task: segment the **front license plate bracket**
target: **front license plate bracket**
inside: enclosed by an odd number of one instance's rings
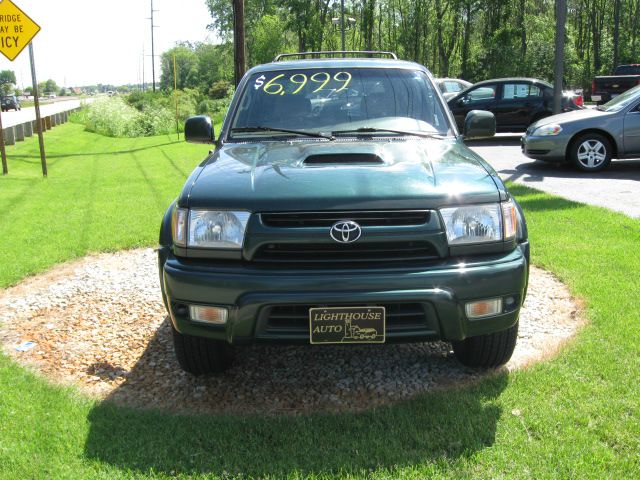
[[[322,307],[309,309],[310,343],[315,344],[369,343],[385,343],[386,312],[384,307],[378,306],[350,306],[348,307]]]

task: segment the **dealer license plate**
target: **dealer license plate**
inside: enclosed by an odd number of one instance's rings
[[[373,307],[335,307],[313,308],[309,309],[310,333],[310,343],[315,344],[362,343],[385,343],[385,308],[378,306]]]

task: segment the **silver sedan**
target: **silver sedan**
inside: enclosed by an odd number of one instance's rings
[[[528,157],[540,160],[571,163],[580,170],[588,172],[595,172],[606,168],[610,163],[612,158],[640,158],[640,84],[608,102],[594,109],[579,110],[544,118],[531,125],[521,140],[522,151]]]

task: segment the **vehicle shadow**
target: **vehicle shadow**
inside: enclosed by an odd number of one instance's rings
[[[500,175],[504,180],[512,182],[519,181],[527,183],[534,183],[543,181],[546,178],[554,178],[573,179],[577,181],[606,180],[625,180],[640,181],[640,159],[634,160],[614,160],[606,170],[599,172],[591,173],[587,173],[579,171],[569,164],[560,164],[531,160],[526,163],[522,163],[516,166],[515,169],[503,169],[497,170]]]
[[[76,157],[99,156],[107,156],[129,154],[177,144],[183,143],[177,140],[163,143],[128,149],[126,150],[115,150],[103,152],[89,152],[85,151],[77,153],[67,153],[61,154],[51,153],[47,153],[47,159],[55,159]],[[11,161],[15,160],[30,164],[34,163],[39,165],[40,161],[40,155],[30,155],[20,154],[18,155],[11,155]]]
[[[256,413],[249,408],[230,409],[231,413],[184,413],[203,391],[217,384],[216,398],[233,398],[239,388],[233,372],[217,377],[192,378],[169,384],[162,395],[176,397],[178,413],[162,410],[138,409],[122,405],[120,391],[128,384],[145,384],[155,368],[159,370],[158,381],[172,383],[178,368],[173,356],[168,327],[165,322],[133,369],[128,374],[113,365],[103,363],[92,366],[95,376],[126,376],[126,382],[90,411],[84,454],[89,459],[107,463],[127,471],[163,473],[169,475],[210,473],[221,476],[243,474],[251,477],[301,475],[347,474],[373,469],[420,465],[434,461],[470,456],[494,443],[497,423],[503,413],[498,397],[508,384],[508,374],[505,368],[484,376],[481,381],[463,382],[455,387],[443,388],[386,406],[377,406],[373,399],[362,398],[358,411],[285,414]],[[304,350],[285,350],[290,347],[265,347],[264,358],[273,358],[277,352],[272,348],[285,349],[283,358],[256,364],[255,349],[250,349],[238,360],[246,379],[256,377],[255,383],[260,385],[262,375],[270,375],[271,394],[258,386],[240,404],[263,406],[276,403],[275,396],[286,396],[294,388],[303,388],[302,395],[318,395],[313,384],[324,385],[326,379],[301,375],[303,387],[295,387],[285,374],[292,357],[301,359],[295,368],[312,368],[314,351],[304,357]],[[158,403],[158,393],[150,392],[138,399],[138,404],[153,406]],[[340,361],[339,354],[333,371],[349,370],[349,364]],[[374,377],[375,373],[364,370],[361,375]],[[369,355],[376,355],[377,350],[369,349]],[[205,396],[201,401],[216,401]],[[321,353],[316,363],[324,359]]]
[[[499,133],[492,137],[481,139],[467,141],[463,142],[469,147],[480,147],[501,146],[505,146],[520,145],[520,140],[524,133]]]

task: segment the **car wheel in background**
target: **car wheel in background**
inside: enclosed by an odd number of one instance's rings
[[[573,163],[578,169],[587,172],[595,172],[600,171],[609,166],[612,156],[612,146],[610,141],[602,135],[595,133],[587,133],[580,136],[573,141],[569,153],[569,161]]]
[[[233,348],[225,342],[199,337],[179,333],[172,325],[173,340],[175,353],[180,367],[185,371],[194,375],[199,375],[223,372],[230,367],[233,362]]]
[[[461,341],[453,341],[452,343],[454,354],[461,363],[469,367],[494,368],[505,364],[511,357],[515,348],[518,331],[518,322],[515,325],[507,329],[489,334],[481,335],[467,338]]]

